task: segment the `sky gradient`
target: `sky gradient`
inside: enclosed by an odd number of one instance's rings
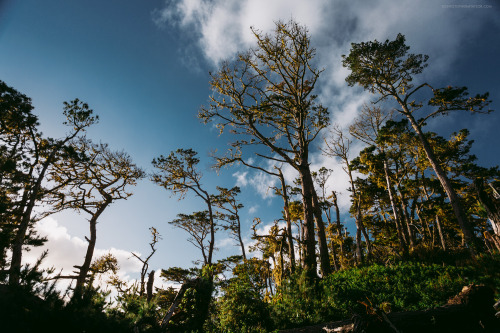
[[[363,104],[373,99],[359,89],[348,87],[344,80],[348,73],[341,65],[341,55],[349,52],[351,42],[392,39],[403,32],[412,52],[429,54],[429,66],[420,78],[437,86],[451,85],[468,86],[471,93],[491,92],[492,109],[498,109],[500,92],[498,56],[500,52],[499,2],[495,0],[441,1],[371,1],[368,5],[352,1],[304,0],[172,0],[40,1],[32,0],[18,1],[0,0],[0,79],[31,98],[45,135],[56,138],[64,134],[61,102],[77,98],[88,103],[100,117],[100,123],[89,130],[89,138],[109,144],[112,149],[127,151],[136,163],[150,173],[153,158],[179,148],[192,148],[199,152],[206,188],[214,194],[216,185],[230,187],[237,184],[242,187],[244,235],[248,245],[252,218],[259,216],[266,223],[280,217],[281,201],[266,190],[273,180],[240,167],[223,170],[219,177],[210,168],[210,150],[226,150],[228,137],[218,137],[215,128],[199,123],[197,112],[210,96],[208,71],[215,71],[220,60],[233,58],[237,52],[246,50],[254,44],[250,26],[265,31],[271,31],[275,21],[293,19],[307,26],[317,51],[316,64],[325,69],[320,79],[318,94],[322,104],[330,110],[332,122],[347,126]],[[178,214],[204,209],[202,201],[193,197],[180,201],[146,179],[137,186],[129,200],[112,204],[98,224],[97,247],[102,254],[112,248],[119,259],[124,274],[136,277],[139,263],[130,258],[130,251],[148,254],[149,226],[155,226],[163,236],[150,267],[154,269],[176,266],[191,267],[191,261],[201,258],[199,251],[186,241],[187,234],[166,224]],[[49,264],[68,269],[82,261],[88,227],[84,217],[69,212],[55,215],[39,225],[39,230],[49,236]],[[497,165],[500,142],[498,134],[499,111],[486,116],[461,113],[433,120],[426,128],[446,137],[466,126],[475,142],[473,149],[483,167]],[[324,165],[335,170],[330,183],[331,188],[342,192],[341,205],[345,212],[349,204],[346,177],[337,163],[320,155],[320,139],[311,156],[313,171]],[[239,253],[237,248],[223,233],[216,237],[220,250],[216,258]],[[33,251],[26,257],[32,260],[40,251]],[[288,180],[294,179],[293,171],[286,170]],[[348,226],[354,223],[345,216]]]

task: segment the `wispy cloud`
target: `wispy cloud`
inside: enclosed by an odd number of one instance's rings
[[[274,176],[265,173],[261,171],[254,171],[250,173],[247,171],[242,172],[238,171],[231,175],[236,178],[236,186],[244,187],[251,186],[263,199],[271,198],[274,194],[273,190],[269,187],[275,186],[276,180]]]
[[[318,85],[319,101],[331,111],[331,122],[346,128],[357,115],[363,104],[370,101],[373,97],[359,89],[348,87],[344,80],[348,73],[342,65],[342,55],[348,53],[352,42],[394,39],[399,32],[405,35],[413,53],[430,54],[429,67],[421,79],[431,75],[434,80],[447,77],[461,53],[461,45],[473,38],[480,38],[479,33],[484,28],[500,28],[496,10],[452,10],[433,0],[416,1],[406,0],[396,2],[389,0],[378,0],[367,2],[317,0],[306,1],[296,0],[170,0],[154,12],[155,22],[159,25],[174,27],[179,33],[190,37],[193,45],[199,49],[199,54],[206,62],[216,65],[222,60],[233,58],[237,52],[248,50],[254,43],[250,25],[264,32],[272,31],[275,21],[293,19],[307,26],[317,51],[317,66],[325,69]],[[345,194],[340,197],[340,205],[345,208],[350,204],[346,189],[348,185],[347,178],[338,162],[324,157],[319,150],[322,143],[318,141],[317,146],[311,152],[312,168],[318,168],[323,165],[334,170],[329,187]],[[251,185],[266,198],[272,195],[268,189],[269,175],[241,172],[234,174],[240,186]],[[295,170],[285,167],[284,174],[289,183],[296,177]],[[353,155],[363,147],[357,143],[353,148]]]
[[[232,174],[232,176],[236,178],[236,186],[244,187],[245,186],[248,184],[248,180],[247,178],[248,172],[241,172],[239,171]]]
[[[259,205],[255,205],[251,206],[248,210],[248,214],[251,215],[257,212],[257,211],[259,207]]]

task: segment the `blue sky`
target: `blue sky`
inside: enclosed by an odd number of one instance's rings
[[[430,54],[429,67],[422,78],[436,85],[467,85],[472,93],[490,91],[493,109],[498,109],[500,94],[498,55],[500,51],[499,2],[494,0],[443,1],[373,1],[368,4],[350,1],[306,0],[178,0],[34,1],[0,0],[0,79],[32,98],[43,132],[49,137],[63,136],[62,101],[78,98],[88,103],[100,117],[100,123],[89,131],[89,138],[107,143],[114,149],[127,151],[140,166],[149,171],[152,158],[179,148],[193,148],[199,152],[206,187],[213,192],[216,185],[227,186],[242,185],[247,241],[250,234],[249,224],[256,215],[268,222],[279,217],[281,200],[265,194],[265,187],[271,180],[242,168],[224,170],[218,178],[209,168],[209,152],[214,149],[225,150],[228,137],[219,137],[213,127],[202,125],[196,117],[200,106],[207,102],[210,93],[208,71],[215,71],[220,60],[233,57],[236,52],[248,49],[253,42],[249,26],[269,31],[276,20],[293,18],[308,26],[318,52],[317,64],[324,68],[318,93],[322,102],[331,112],[332,121],[347,126],[362,104],[371,100],[370,96],[345,84],[346,70],[342,68],[340,55],[348,53],[351,42],[392,39],[400,32],[405,34],[412,52]],[[200,253],[186,241],[187,235],[166,224],[178,214],[204,209],[201,201],[193,197],[179,202],[164,190],[145,180],[138,185],[132,198],[116,203],[107,210],[99,223],[97,247],[104,252],[113,247],[125,272],[136,277],[137,264],[125,261],[130,251],[148,253],[149,227],[156,226],[164,237],[150,266],[155,269],[176,266],[190,267],[192,260],[200,259]],[[498,112],[487,116],[459,114],[434,120],[427,128],[446,136],[467,126],[476,142],[473,149],[483,166],[497,165],[500,141],[497,133],[500,116]],[[83,260],[84,237],[89,230],[83,216],[64,213],[53,216],[41,229],[49,235],[52,264],[67,268]],[[346,193],[347,181],[339,166],[318,153],[319,141],[312,154],[313,169],[324,165],[334,169],[331,188]],[[238,253],[238,248],[225,241],[228,236],[221,234],[220,257]],[[346,210],[349,200],[345,194],[340,202]],[[293,178],[293,173],[288,169],[287,178]]]

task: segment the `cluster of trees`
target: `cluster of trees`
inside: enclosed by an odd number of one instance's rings
[[[321,70],[315,67],[315,52],[306,28],[292,21],[277,23],[273,35],[252,29],[258,45],[231,61],[223,62],[211,78],[212,95],[208,104],[199,111],[199,118],[206,123],[212,122],[232,140],[227,154],[214,156],[216,170],[237,164],[274,176],[280,183],[273,191],[283,200],[283,208],[268,234],[258,234],[259,218],[254,219],[252,251],[259,251],[261,256],[249,258],[242,236],[240,189],[218,187],[213,194],[203,184],[197,153],[191,149],[180,149],[154,159],[150,180],[181,198],[189,194],[201,199],[202,210],[179,215],[170,224],[186,231],[192,244],[201,250],[201,267],[188,270],[174,267],[162,271],[163,278],[183,284],[179,291],[153,289],[154,272],[149,271],[148,263],[161,236],[152,228],[151,254],[143,260],[140,283],[129,285],[115,276],[109,283],[118,290],[117,305],[108,314],[128,321],[134,330],[205,331],[249,331],[269,328],[287,313],[286,305],[318,286],[318,281],[331,281],[335,275],[358,266],[411,260],[424,254],[451,256],[457,253],[470,257],[500,251],[500,228],[499,169],[480,167],[471,152],[472,142],[466,129],[456,132],[449,139],[424,130],[427,120],[454,112],[488,113],[488,94],[469,95],[466,87],[435,88],[428,82],[415,83],[426,66],[427,56],[411,54],[403,36],[399,34],[394,41],[353,43],[349,54],[343,57],[343,64],[350,72],[346,80],[350,86],[358,85],[375,96],[375,103],[365,106],[347,130],[330,123],[330,115],[315,93]],[[146,175],[124,152],[113,152],[106,145],[94,143],[85,136],[85,129],[99,120],[86,104],[76,100],[65,104],[64,112],[70,132],[62,139],[45,138],[37,129],[38,123],[29,98],[0,82],[0,182],[0,212],[1,280],[13,287],[23,285],[22,259],[23,247],[41,245],[45,240],[35,234],[33,227],[40,219],[68,208],[88,214],[90,233],[85,259],[73,275],[55,277],[75,280],[72,299],[81,301],[93,291],[92,283],[96,274],[117,270],[116,259],[110,256],[93,260],[97,220],[110,203],[131,196],[130,187]],[[338,204],[338,193],[327,188],[330,177],[336,177],[327,166],[315,171],[310,168],[310,153],[321,144],[324,154],[341,165],[349,178],[350,212],[342,212]],[[241,248],[241,255],[215,262],[216,234],[221,228],[229,232]],[[282,171],[285,166],[293,168],[299,176],[293,183],[287,183]],[[354,237],[350,234],[342,217],[349,215],[355,220]],[[352,156],[350,149],[355,142],[366,145],[358,156]]]
[[[76,275],[60,277],[76,280],[76,292],[84,286],[92,272],[91,267],[96,240],[96,225],[99,218],[106,208],[116,200],[125,199],[132,194],[129,188],[144,176],[144,172],[134,164],[126,153],[111,151],[106,144],[95,144],[85,136],[86,129],[97,122],[98,118],[86,103],[76,100],[64,103],[63,113],[66,118],[65,124],[68,128],[68,133],[65,137],[57,139],[46,137],[38,130],[38,118],[32,113],[33,107],[29,98],[0,81],[1,124],[0,135],[1,144],[0,167],[1,186],[0,203],[0,231],[1,247],[0,266],[2,279],[8,279],[9,286],[19,286],[22,282],[21,276],[23,249],[30,246],[41,246],[47,240],[37,235],[34,229],[36,223],[47,216],[63,210],[70,209],[87,214],[89,223],[90,235],[86,238],[88,246],[84,261],[77,269]]]

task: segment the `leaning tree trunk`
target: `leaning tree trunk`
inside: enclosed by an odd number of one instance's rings
[[[442,247],[444,251],[447,251],[446,243],[445,240],[440,220],[438,214],[436,213],[435,217],[436,225],[438,232],[441,244]],[[423,190],[427,201],[430,201],[430,197],[428,193],[427,188],[425,184],[425,177],[423,173],[422,174],[422,180]]]
[[[483,179],[479,178],[474,181],[474,187],[478,196],[478,199],[485,209],[487,213],[488,218],[494,226],[496,235],[500,236],[500,200],[490,195],[485,191],[484,187],[484,183]]]
[[[29,225],[31,221],[31,215],[40,191],[45,174],[49,166],[52,162],[57,152],[63,144],[55,146],[43,164],[39,175],[35,184],[31,190],[29,195],[29,199],[20,221],[12,246],[12,251],[9,275],[9,285],[19,285],[20,274],[22,261],[22,247],[23,247]]]
[[[393,216],[397,231],[399,243],[404,253],[408,253],[408,248],[401,225],[396,203],[395,201],[394,192],[390,179],[389,171],[386,159],[384,158],[383,164],[384,168],[384,173],[386,181],[389,197],[393,213]]]
[[[78,297],[82,296],[84,286],[89,273],[95,247],[97,234],[96,229],[97,220],[111,202],[112,198],[106,194],[107,197],[105,201],[99,206],[98,210],[94,213],[89,221],[90,233],[90,238],[87,237],[88,245],[83,265],[79,267],[80,271],[77,280],[76,278],[76,283],[74,295]]]
[[[475,238],[473,229],[470,224],[461,204],[458,196],[452,186],[445,172],[441,167],[435,155],[433,150],[423,132],[422,131],[420,126],[406,106],[402,101],[398,100],[403,109],[403,112],[410,122],[418,137],[426,154],[428,160],[447,195],[449,199],[460,228],[464,236],[466,242],[472,254],[475,255],[478,250],[478,246],[476,238]]]

